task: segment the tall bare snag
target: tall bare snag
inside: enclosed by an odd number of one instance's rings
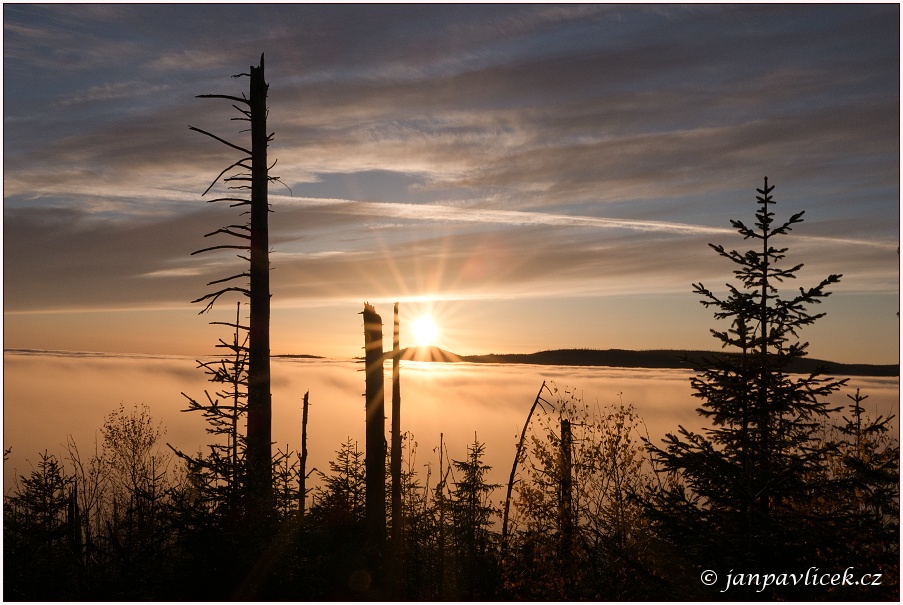
[[[374,575],[374,582],[378,584],[381,579],[381,571],[384,563],[386,518],[385,483],[385,457],[386,453],[385,430],[384,374],[383,370],[384,356],[383,348],[382,319],[371,305],[365,304],[363,313],[365,337],[366,409],[366,455],[365,459],[366,485],[365,514],[371,571]]]
[[[266,129],[267,109],[266,102],[268,87],[264,73],[264,56],[261,54],[260,65],[234,77],[250,77],[249,96],[199,95],[200,98],[229,99],[242,116],[235,120],[251,122],[251,148],[242,147],[203,130],[189,126],[193,130],[206,135],[242,153],[243,157],[222,171],[204,194],[221,178],[233,193],[226,197],[218,197],[210,202],[230,202],[233,207],[250,206],[249,221],[243,225],[229,225],[206,235],[211,236],[220,234],[238,238],[243,243],[218,245],[202,249],[194,253],[226,249],[235,249],[248,252],[248,256],[238,255],[249,263],[248,270],[207,283],[212,286],[246,279],[246,286],[227,285],[192,302],[207,302],[201,313],[208,311],[220,296],[234,291],[250,299],[250,325],[239,327],[248,331],[248,362],[247,465],[246,492],[249,513],[260,519],[268,517],[273,507],[272,449],[269,334],[270,304],[268,242],[268,182],[278,178],[270,176],[267,161],[267,144],[273,137]],[[232,197],[243,192],[251,197]]]

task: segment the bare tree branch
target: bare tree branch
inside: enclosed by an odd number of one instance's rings
[[[243,162],[252,158],[247,157],[234,163],[223,170],[219,174],[202,194],[202,196],[206,195],[223,175],[227,172],[233,168],[237,166],[248,168]]]
[[[219,249],[234,249],[249,250],[251,246],[227,245],[219,245],[217,246],[209,247],[192,252],[191,255],[193,255],[208,251]]]
[[[226,348],[238,352],[238,351],[243,352],[248,352],[249,348],[247,347],[224,342],[225,341],[220,340],[220,344],[215,345],[215,347],[220,348]]]
[[[214,322],[210,322],[210,325],[222,325],[226,326],[240,329],[247,330],[251,329],[247,326],[244,326],[236,323],[216,321]]]
[[[250,156],[252,153],[251,151],[237,145],[231,143],[213,134],[198,128],[189,125],[189,129],[206,135],[224,144]]]
[[[248,99],[234,96],[235,95],[211,94],[204,94],[200,95],[196,95],[196,98],[219,98],[231,100],[249,105],[250,105],[250,101]]]
[[[242,225],[236,224],[231,224],[226,227],[226,228],[231,229],[238,229],[250,232],[250,228],[247,224]]]
[[[249,200],[243,198],[229,197],[219,198],[206,201],[209,203],[227,201],[250,203]]]
[[[293,196],[293,192],[292,191],[281,179],[281,177],[268,177],[270,181],[278,182],[279,183],[289,191],[291,196]]]
[[[195,300],[191,301],[193,303],[198,303],[209,299],[209,301],[203,310],[199,312],[199,315],[204,313],[209,310],[220,296],[228,292],[239,292],[244,294],[250,298],[250,290],[246,288],[232,287],[225,288],[216,292],[205,295]]]
[[[208,282],[207,286],[229,281],[234,279],[238,279],[244,277],[250,277],[250,273],[245,272],[228,277]]]
[[[228,292],[233,291],[240,292],[249,295],[250,291],[246,288],[234,287],[228,287],[212,293],[207,294],[190,302],[194,303],[201,302],[207,299],[212,298],[218,297]]]
[[[226,234],[245,239],[250,239],[250,235],[246,234],[232,232],[229,228],[222,228],[214,231],[210,233],[205,234],[204,237],[209,237],[214,235],[220,233]]]

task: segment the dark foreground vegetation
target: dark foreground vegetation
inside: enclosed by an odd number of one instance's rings
[[[505,490],[486,481],[485,444],[475,439],[465,452],[444,454],[440,468],[425,467],[417,461],[418,446],[409,434],[404,439],[400,511],[389,516],[387,534],[398,522],[402,538],[400,552],[389,550],[381,570],[371,567],[365,522],[365,463],[363,450],[351,439],[342,444],[301,507],[298,457],[281,455],[274,462],[276,506],[271,524],[246,517],[240,496],[226,480],[215,482],[204,470],[189,471],[161,441],[162,430],[142,407],[117,409],[105,420],[97,446],[87,455],[72,442],[62,457],[46,454],[6,499],[4,510],[4,600],[360,600],[379,599],[434,600],[581,600],[789,599],[896,600],[898,592],[897,442],[886,430],[887,418],[869,419],[863,411],[863,395],[855,391],[838,422],[819,423],[805,442],[809,457],[774,462],[802,467],[797,475],[785,467],[768,511],[744,507],[745,487],[729,451],[696,447],[707,439],[670,437],[663,451],[643,441],[643,424],[629,404],[587,405],[571,391],[545,386],[536,401],[544,410],[528,423],[506,526],[502,527]],[[866,573],[880,585],[770,585],[735,585],[725,592],[729,574],[803,574],[815,567],[819,574],[854,573],[858,583]],[[669,472],[688,451],[696,458],[683,473]],[[712,569],[721,579],[710,588],[701,583],[700,573]]]
[[[401,509],[387,518],[387,535],[398,522],[402,538],[400,552],[389,550],[381,570],[370,566],[365,518],[365,463],[363,450],[352,440],[342,443],[301,509],[298,456],[279,456],[273,467],[277,500],[271,524],[248,518],[227,480],[214,481],[204,470],[189,471],[161,441],[163,431],[142,408],[119,408],[104,422],[97,447],[82,453],[74,442],[62,456],[44,454],[30,475],[20,479],[4,506],[4,600],[444,600],[584,600],[789,599],[896,600],[898,595],[897,442],[886,430],[887,419],[868,419],[862,407],[863,394],[854,392],[839,421],[818,424],[804,442],[808,456],[774,461],[783,467],[767,512],[744,505],[746,479],[732,459],[740,453],[699,446],[712,437],[670,438],[663,451],[643,441],[644,426],[629,404],[588,405],[571,392],[547,384],[536,401],[546,412],[535,414],[525,434],[506,529],[502,528],[505,487],[486,482],[485,445],[476,439],[463,453],[446,452],[438,469],[418,463],[418,446],[410,435],[404,436]],[[727,586],[728,574],[804,574],[813,568],[820,574],[854,573],[858,583],[865,573],[880,585],[770,585]],[[711,569],[722,579],[709,588],[699,578]],[[692,463],[682,472],[669,472],[687,452]]]

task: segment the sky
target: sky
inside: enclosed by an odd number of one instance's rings
[[[221,185],[201,196],[223,168],[240,158],[232,150],[188,128],[199,127],[238,144],[249,144],[230,102],[195,95],[247,93],[248,78],[232,78],[265,58],[273,166],[270,199],[272,352],[348,357],[363,355],[362,303],[374,303],[391,337],[392,302],[401,303],[402,346],[413,344],[408,325],[425,312],[439,324],[438,345],[461,354],[528,352],[555,348],[716,349],[710,329],[725,329],[692,291],[694,282],[724,292],[734,267],[707,246],[748,249],[729,221],[754,222],[756,190],[768,176],[780,219],[805,209],[805,219],[784,242],[790,263],[806,264],[787,293],[838,272],[844,277],[817,311],[827,315],[801,333],[813,357],[843,362],[899,362],[900,5],[348,5],[3,5],[3,250],[4,348],[205,356],[228,334],[213,322],[234,317],[236,300],[223,300],[206,316],[191,301],[213,290],[206,283],[241,271],[244,263],[231,252],[190,254],[215,243],[204,234],[244,220],[237,209],[206,201],[228,191]]]

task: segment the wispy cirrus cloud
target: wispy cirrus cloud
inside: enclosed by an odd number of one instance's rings
[[[291,198],[276,195],[273,199],[277,204],[289,207],[301,205],[308,209],[324,208],[341,214],[376,217],[392,217],[434,224],[438,222],[469,223],[530,227],[583,227],[604,230],[621,230],[680,235],[708,235],[733,236],[737,233],[733,228],[664,221],[557,214],[545,212],[490,209],[441,204],[412,204],[317,198]],[[799,235],[804,240],[872,247],[888,250],[896,248],[893,242],[875,240],[813,235]]]
[[[146,96],[156,94],[166,89],[164,85],[148,86],[145,82],[129,81],[124,82],[106,83],[94,86],[84,91],[78,91],[59,102],[59,107],[66,107],[74,105],[107,102]]]

